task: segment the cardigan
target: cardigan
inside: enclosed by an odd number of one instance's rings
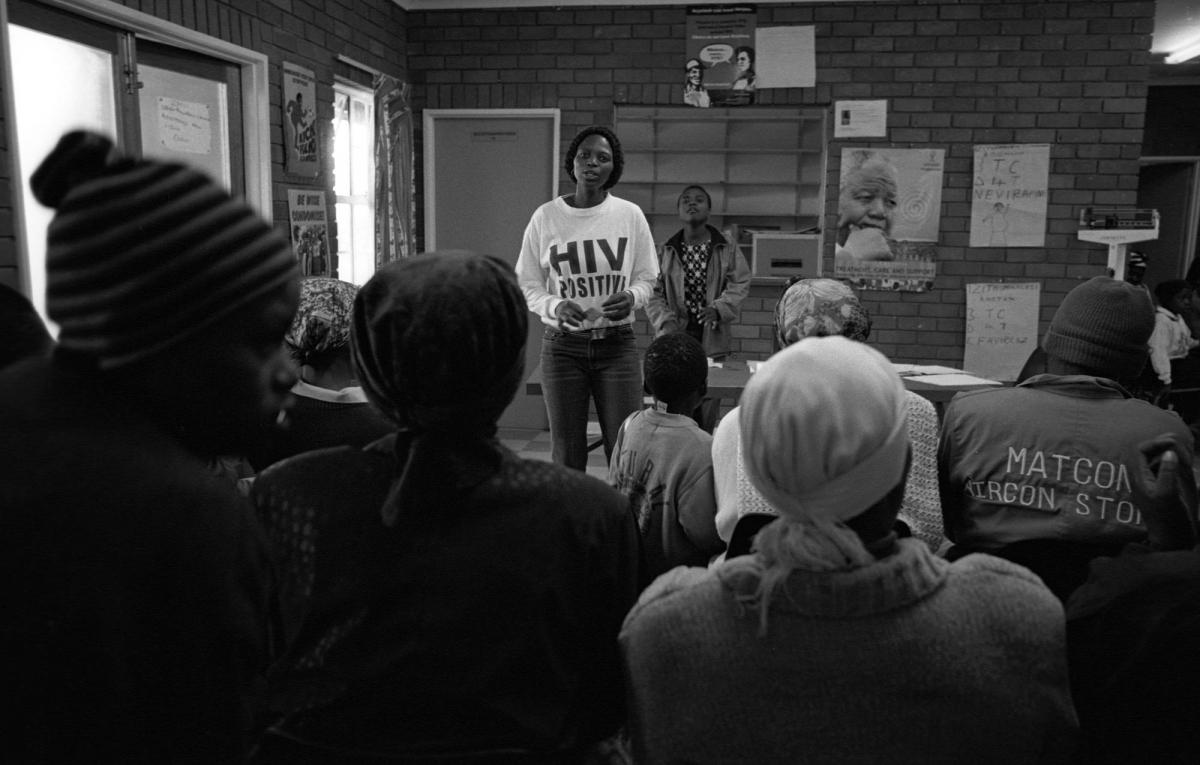
[[[677,568],[654,581],[625,620],[620,639],[630,683],[631,729],[638,763],[864,763],[893,762],[1005,764],[1068,761],[1077,725],[1068,687],[1062,606],[1035,576],[1020,567],[987,555],[974,555],[954,563],[935,557],[924,544],[912,538],[899,540],[893,553],[859,569],[825,572],[793,570],[771,600],[765,635],[753,595],[764,566],[758,554],[731,559],[709,570]]]

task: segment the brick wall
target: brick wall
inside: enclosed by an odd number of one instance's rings
[[[842,146],[938,147],[946,150],[937,283],[930,293],[861,293],[874,319],[873,344],[896,361],[961,364],[965,309],[964,283],[979,281],[1040,281],[1042,285],[1042,330],[1065,293],[1081,280],[1104,271],[1106,249],[1075,239],[1078,210],[1087,205],[1135,205],[1154,8],[1153,2],[984,2],[923,0],[907,2],[758,5],[758,25],[816,25],[817,87],[758,91],[761,104],[826,105],[837,99],[889,99],[887,140],[830,141],[827,188],[837,190]],[[421,12],[408,13],[408,61],[417,108],[499,108],[556,107],[562,110],[562,149],[578,129],[592,123],[612,123],[615,104],[678,105],[681,69],[685,56],[685,7],[632,6],[620,8]],[[973,146],[979,143],[1051,143],[1046,248],[968,248]],[[738,343],[745,358],[769,354],[772,312],[779,288],[757,285],[744,305]],[[836,221],[836,198],[826,198],[825,225],[831,231]],[[826,273],[832,273],[832,242],[827,242]]]
[[[334,73],[347,74],[336,58],[339,54],[403,80],[406,76],[405,11],[388,0],[174,0],[116,0],[124,6],[269,56],[269,83],[273,218],[282,231],[287,231],[287,188],[299,187],[325,190],[332,214],[331,129]],[[319,140],[322,150],[321,172],[316,178],[301,178],[284,173],[281,92],[281,63],[286,60],[315,72]],[[11,166],[7,150],[7,133],[0,130],[0,282],[17,284],[16,258],[11,193]],[[5,117],[0,106],[0,129]]]

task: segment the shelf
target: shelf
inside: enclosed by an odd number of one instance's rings
[[[785,148],[775,149],[713,148],[697,148],[693,149],[681,148],[656,148],[634,147],[622,144],[626,157],[631,154],[696,154],[709,155],[713,153],[747,155],[767,154],[772,155],[802,155],[806,154],[820,156],[823,152],[816,149],[789,149]]]
[[[711,109],[684,107],[647,107],[618,105],[616,115],[617,131],[625,150],[625,173],[615,193],[641,206],[659,243],[679,229],[677,202],[679,193],[689,184],[701,184],[712,196],[711,217],[717,227],[766,225],[783,230],[796,230],[819,224],[823,207],[826,156],[824,107],[735,107]]]

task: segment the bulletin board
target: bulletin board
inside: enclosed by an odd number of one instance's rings
[[[964,358],[963,368],[972,374],[990,379],[1008,382],[1015,381],[1020,371],[1038,343],[1040,282],[1024,283],[975,283],[966,285],[966,316]]]

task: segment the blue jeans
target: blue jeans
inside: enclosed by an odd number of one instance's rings
[[[544,335],[541,357],[543,388],[551,435],[552,461],[584,471],[587,465],[587,430],[589,399],[594,399],[602,434],[606,460],[610,458],[618,429],[627,416],[642,407],[642,372],[632,326],[608,328],[606,337],[594,340],[588,332],[566,332],[547,328]]]

